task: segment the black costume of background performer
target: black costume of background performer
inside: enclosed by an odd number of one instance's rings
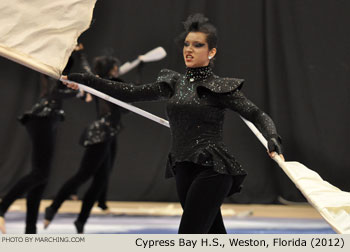
[[[27,205],[26,224],[25,233],[30,234],[36,233],[36,225],[41,198],[44,190],[47,184],[51,168],[58,122],[64,120],[64,112],[62,109],[62,100],[65,98],[75,97],[78,93],[76,91],[62,87],[60,82],[49,78],[40,74],[40,84],[41,92],[39,101],[35,103],[31,110],[25,113],[19,117],[19,121],[25,126],[31,139],[32,145],[32,169],[29,174],[21,178],[3,198],[0,205],[0,216],[4,216],[11,204],[17,199],[27,192],[26,205]],[[68,73],[73,64],[73,60],[71,56],[64,71]]]
[[[91,123],[85,130],[80,140],[80,144],[86,148],[79,169],[76,174],[67,181],[61,188],[50,206],[45,210],[45,219],[51,221],[62,204],[71,194],[76,192],[78,188],[90,178],[93,178],[92,184],[84,195],[82,207],[79,215],[77,219],[74,223],[78,233],[83,233],[83,228],[90,214],[92,208],[97,199],[101,203],[105,202],[108,185],[108,178],[113,166],[117,149],[117,136],[121,129],[121,117],[126,111],[118,106],[97,97],[94,97],[96,105],[97,116],[97,120]],[[119,61],[112,57],[101,57],[95,63],[95,67],[96,73],[100,76],[107,78],[109,77],[109,72],[115,65],[119,65]],[[91,72],[89,65],[84,54],[81,54],[81,61],[86,72]],[[103,65],[98,69],[96,69],[96,64]],[[111,78],[112,80],[121,81],[120,79]],[[99,207],[103,208],[103,204]]]
[[[67,79],[82,83],[114,97],[129,102],[159,100],[168,100],[166,108],[169,120],[172,138],[172,145],[167,164],[166,174],[167,178],[175,175],[178,193],[181,204],[184,210],[179,229],[179,233],[226,233],[221,214],[220,207],[225,197],[239,191],[246,174],[239,163],[229,153],[223,142],[223,132],[224,112],[227,108],[235,111],[255,124],[255,125],[269,141],[279,146],[279,139],[273,122],[269,116],[263,112],[242,94],[241,90],[243,79],[223,78],[214,75],[210,66],[196,68],[188,68],[184,75],[165,69],[160,72],[157,82],[139,86],[125,84],[102,79],[88,74],[70,74]]]

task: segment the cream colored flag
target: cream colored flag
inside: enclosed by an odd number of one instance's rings
[[[319,174],[303,165],[302,163],[296,162],[284,162],[277,154],[274,159],[286,174],[303,194],[308,201],[332,227],[337,233],[344,234],[350,234],[350,192],[342,191],[328,182],[322,179]],[[253,132],[264,146],[267,150],[267,141],[255,126],[249,121],[242,117],[241,118]]]
[[[93,10],[96,0],[29,0],[25,1],[21,0],[10,0],[12,1],[0,0],[0,55],[21,64],[57,79],[59,78],[68,60],[70,55],[77,43],[77,37],[90,26]]]
[[[328,182],[322,179],[318,173],[309,169],[304,165],[298,162],[283,162],[280,158],[276,158],[275,160],[291,180],[292,180],[308,201],[322,216],[332,227],[337,233],[344,234],[350,234],[350,193],[348,192],[342,191]]]

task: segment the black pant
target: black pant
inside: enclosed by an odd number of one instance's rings
[[[37,118],[28,121],[25,125],[31,139],[32,145],[32,169],[30,173],[19,180],[3,198],[0,205],[0,216],[4,216],[11,204],[17,199],[27,192],[27,200],[26,233],[36,233],[36,225],[41,198],[44,190],[46,186],[51,168],[54,149],[57,125],[57,120],[53,118],[49,118]]]
[[[109,140],[109,141],[92,145],[86,148],[80,167],[76,174],[65,183],[56,196],[50,207],[56,212],[62,204],[72,193],[76,192],[78,187],[79,187],[90,178],[92,177],[93,181],[84,196],[81,210],[77,220],[77,221],[84,225],[89,216],[94,203],[95,203],[99,196],[106,188],[105,186],[108,181],[109,174],[113,164],[114,156],[116,152],[116,138]]]
[[[99,206],[103,206],[106,207],[107,196],[108,190],[109,180],[108,178],[105,182],[103,187],[104,187],[98,198],[98,202]],[[115,159],[116,149],[116,142],[113,142],[111,146],[111,152],[109,158],[109,173],[111,173]],[[76,188],[76,190],[71,192],[71,195],[75,194],[76,196],[78,193],[78,188]]]
[[[208,233],[225,234],[226,230],[223,221],[220,208],[224,200],[231,188],[233,181],[232,176],[217,173],[210,167],[205,167],[189,162],[176,163],[175,169],[176,173],[175,177],[176,181],[178,195],[183,209],[183,213],[178,233],[192,233],[203,234]]]

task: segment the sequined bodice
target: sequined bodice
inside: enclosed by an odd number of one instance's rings
[[[175,87],[174,94],[169,100],[167,106],[167,113],[170,125],[172,140],[172,153],[182,155],[195,149],[204,147],[211,143],[222,141],[224,114],[224,110],[212,99],[205,95],[199,96],[197,88],[199,83],[210,80],[213,75],[211,71],[202,71],[202,68],[199,73],[193,73],[193,71],[188,75],[189,71],[179,79]]]
[[[22,123],[26,123],[29,119],[37,118],[52,117],[61,120],[63,120],[65,116],[62,106],[63,100],[69,98],[74,97],[78,94],[76,90],[69,89],[65,87],[59,82],[50,78],[40,75],[40,86],[41,94],[39,99],[31,108],[31,109],[22,114],[18,118]]]

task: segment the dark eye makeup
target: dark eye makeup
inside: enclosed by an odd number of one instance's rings
[[[197,42],[199,43],[194,43],[194,46],[198,48],[202,47],[206,44],[201,43]]]
[[[193,45],[194,47],[199,48],[203,47],[205,44],[203,43],[198,42],[194,42]],[[184,47],[186,47],[190,46],[190,43],[186,41],[184,43]]]

